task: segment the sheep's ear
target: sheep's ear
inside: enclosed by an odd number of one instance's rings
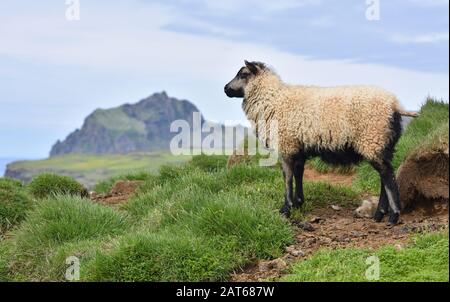
[[[254,63],[253,62],[249,62],[246,60],[245,59],[245,64],[248,69],[254,74],[258,74],[259,70],[258,66]]]

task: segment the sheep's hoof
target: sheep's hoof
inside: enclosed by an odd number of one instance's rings
[[[290,217],[290,208],[286,206],[282,206],[284,207],[280,209],[280,214],[285,217],[288,218]]]
[[[399,223],[400,213],[391,213],[389,216],[388,225],[393,226],[398,224]]]
[[[304,203],[305,202],[300,199],[298,200],[293,203],[293,207],[294,209],[298,209],[301,208]]]
[[[375,222],[380,223],[383,219],[385,215],[385,214],[378,210],[377,210],[374,215],[373,220],[374,218]]]

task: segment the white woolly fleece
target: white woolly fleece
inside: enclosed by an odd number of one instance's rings
[[[249,120],[255,123],[262,119],[268,124],[275,119],[278,123],[278,149],[282,156],[291,156],[303,150],[313,148],[320,150],[330,150],[335,151],[352,146],[356,151],[367,159],[377,162],[381,160],[382,152],[391,139],[390,130],[390,125],[394,112],[402,112],[397,98],[391,93],[379,88],[370,86],[348,86],[330,87],[296,86],[283,83],[279,77],[269,69],[266,69],[249,82],[245,90],[245,96],[242,106]],[[260,137],[265,141],[269,133],[260,133]]]

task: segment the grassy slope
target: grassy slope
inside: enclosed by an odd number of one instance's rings
[[[204,165],[192,164],[182,167],[163,166],[159,175],[148,175],[145,183],[131,201],[121,209],[112,209],[75,197],[60,196],[42,201],[32,210],[20,227],[10,233],[10,238],[0,244],[0,253],[4,254],[0,267],[0,278],[19,280],[63,280],[66,256],[76,255],[81,259],[81,279],[86,280],[136,281],[184,281],[226,280],[231,272],[256,258],[273,258],[281,255],[284,247],[291,242],[293,234],[289,223],[277,213],[283,200],[282,183],[279,170],[248,166],[237,166],[230,170],[222,168],[209,172],[219,164],[210,161]],[[309,204],[303,211],[311,210],[311,205],[340,200],[344,203],[357,199],[357,195],[348,189],[308,183],[305,189],[309,197]]]
[[[92,122],[97,123],[108,129],[124,132],[125,131],[133,131],[137,133],[145,135],[146,132],[145,123],[136,119],[132,118],[125,113],[122,107],[115,108],[106,110],[99,109],[94,112],[94,114],[90,116]]]
[[[5,232],[19,224],[24,218],[25,220],[27,210],[32,206],[33,202],[32,198],[24,188],[20,182],[4,178],[0,178],[0,239],[1,241]]]
[[[224,163],[222,158],[210,159],[202,163],[197,160],[181,167],[162,166],[159,174],[140,175],[145,182],[128,204],[118,209],[105,207],[77,197],[59,196],[41,201],[30,210],[24,222],[8,234],[8,239],[0,242],[0,280],[35,280],[64,281],[65,258],[75,255],[81,259],[81,280],[118,281],[199,281],[226,280],[231,272],[258,258],[271,258],[280,256],[284,247],[292,241],[293,235],[289,222],[277,214],[283,200],[282,183],[279,170],[254,166],[240,165],[228,170],[221,167]],[[399,253],[392,248],[384,248],[379,251],[353,250],[322,251],[308,260],[295,265],[287,281],[312,280],[326,281],[331,280],[361,280],[361,270],[365,268],[363,260],[375,253],[382,261],[382,281],[397,280],[444,280],[444,273],[448,271],[448,235],[432,235],[418,239],[416,244]],[[331,186],[327,184],[306,182],[305,189],[308,199],[306,206],[293,216],[300,218],[313,208],[331,203],[345,205],[359,200],[359,195],[349,188]]]
[[[401,282],[430,281],[449,282],[449,241],[448,231],[443,233],[434,233],[417,236],[410,245],[399,251],[395,248],[391,246],[385,247],[375,251],[360,249],[321,250],[308,259],[298,263],[291,268],[291,273],[282,278],[282,281],[299,282],[309,282],[320,281],[341,282],[343,281],[364,282],[368,281],[366,277],[366,271],[372,263],[366,264],[367,257],[378,256],[380,263],[380,279],[377,281],[388,282]]]
[[[143,153],[139,154],[117,155],[84,155],[76,154],[50,158],[45,160],[16,162],[9,167],[14,170],[25,170],[25,178],[30,179],[45,172],[50,172],[62,175],[73,177],[80,182],[90,187],[100,181],[122,174],[139,171],[156,172],[161,165],[169,163],[181,163],[189,160],[188,156],[183,157],[173,156],[167,153],[152,153],[148,154]]]

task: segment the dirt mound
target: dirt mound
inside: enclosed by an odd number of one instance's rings
[[[117,181],[110,191],[109,194],[114,195],[129,195],[134,193],[139,186],[143,184],[143,181]]]
[[[385,245],[392,245],[401,250],[415,232],[433,231],[448,228],[448,208],[440,214],[429,215],[421,210],[402,215],[402,221],[399,225],[391,226],[381,223],[376,223],[371,219],[359,218],[354,215],[354,209],[342,209],[338,211],[329,208],[325,209],[317,209],[306,218],[306,222],[298,224],[293,222],[296,234],[294,244],[286,248],[284,257],[273,260],[261,260],[233,274],[230,279],[235,282],[256,281],[254,282],[280,277],[289,265],[311,255],[322,247],[331,249],[352,247],[367,248],[378,248]]]
[[[126,203],[128,201],[138,188],[139,186],[143,184],[143,181],[117,181],[108,194],[103,194],[91,193],[91,200],[98,203],[109,205],[114,205]]]
[[[446,150],[436,151],[427,151],[418,153],[408,157],[399,169],[397,174],[397,178],[399,186],[401,200],[403,208],[407,211],[415,209],[419,207],[432,211],[436,211],[435,202],[444,202],[448,203],[449,199],[449,153],[448,146]]]

